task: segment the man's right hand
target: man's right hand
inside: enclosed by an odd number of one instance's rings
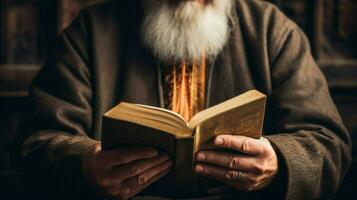
[[[82,170],[85,179],[91,188],[100,196],[113,197],[117,199],[128,199],[137,194],[151,184],[167,174],[172,163],[167,154],[160,153],[156,150],[152,148],[126,148],[107,151],[102,151],[100,145],[98,145],[86,153],[82,161]]]

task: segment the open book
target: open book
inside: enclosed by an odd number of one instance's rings
[[[145,105],[134,104],[123,102],[119,104],[104,114],[102,128],[102,144],[104,150],[127,146],[148,146],[155,147],[161,150],[169,153],[174,161],[173,181],[172,181],[174,193],[182,194],[191,192],[194,187],[194,177],[192,169],[193,163],[193,157],[196,151],[203,149],[213,149],[212,140],[215,136],[223,134],[248,136],[254,138],[260,138],[262,134],[266,99],[265,95],[255,90],[252,90],[214,106],[200,112],[193,116],[189,122],[185,121],[181,116],[169,110]]]

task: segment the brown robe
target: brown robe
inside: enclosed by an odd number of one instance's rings
[[[160,106],[157,65],[157,61],[141,44],[138,29],[143,15],[138,0],[123,0],[106,3],[87,9],[81,13],[78,19],[63,33],[44,67],[38,75],[31,87],[29,109],[24,119],[18,135],[18,168],[29,187],[40,189],[41,193],[64,199],[80,197],[86,193],[80,168],[81,158],[85,151],[101,139],[101,115],[122,100],[156,106]],[[287,199],[313,199],[332,196],[341,183],[351,160],[351,144],[349,136],[331,99],[326,81],[311,55],[308,40],[300,29],[275,7],[268,3],[254,0],[236,0],[231,21],[231,37],[224,49],[207,72],[208,106],[212,106],[251,89],[256,89],[268,95],[267,110],[264,131],[265,136],[274,146],[279,156],[280,168],[279,176],[274,184],[263,191],[249,193],[237,192],[237,196],[229,195],[223,198],[236,198],[243,194],[251,198],[261,195],[271,194],[274,189]]]

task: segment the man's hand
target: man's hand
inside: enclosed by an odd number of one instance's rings
[[[225,183],[236,189],[249,191],[261,189],[268,185],[278,172],[278,161],[276,153],[268,140],[264,138],[258,139],[254,139],[242,136],[222,135],[215,138],[214,145],[218,147],[238,151],[237,153],[228,153],[220,151],[201,151],[196,154],[196,159],[195,172],[206,177],[211,178]]]
[[[87,152],[82,161],[82,170],[85,178],[91,188],[100,196],[113,197],[116,199],[128,199],[132,197],[160,178],[167,174],[172,163],[169,159],[169,155],[160,153],[156,150],[151,148],[136,148],[118,149],[110,151],[102,151],[100,145],[97,145],[96,147]]]

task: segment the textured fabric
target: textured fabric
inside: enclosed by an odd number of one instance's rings
[[[159,79],[157,69],[157,60],[142,46],[138,32],[142,16],[141,7],[136,0],[122,0],[103,4],[83,11],[80,16],[62,35],[47,62],[35,80],[30,90],[30,104],[17,137],[18,145],[18,167],[28,185],[53,199],[68,199],[81,198],[85,189],[80,166],[82,154],[101,139],[101,115],[120,101],[125,101],[156,106],[160,106]],[[279,176],[271,186],[260,192],[239,192],[235,194],[253,199],[273,194],[275,188],[283,188],[279,194],[287,199],[313,199],[331,197],[341,184],[351,159],[351,144],[349,136],[330,97],[326,81],[311,55],[307,39],[298,27],[284,16],[277,8],[266,2],[251,0],[236,0],[231,21],[231,35],[229,41],[212,66],[207,71],[207,105],[212,106],[251,89],[256,89],[266,94],[268,99],[264,131],[265,136],[271,141],[279,156],[280,170]]]

